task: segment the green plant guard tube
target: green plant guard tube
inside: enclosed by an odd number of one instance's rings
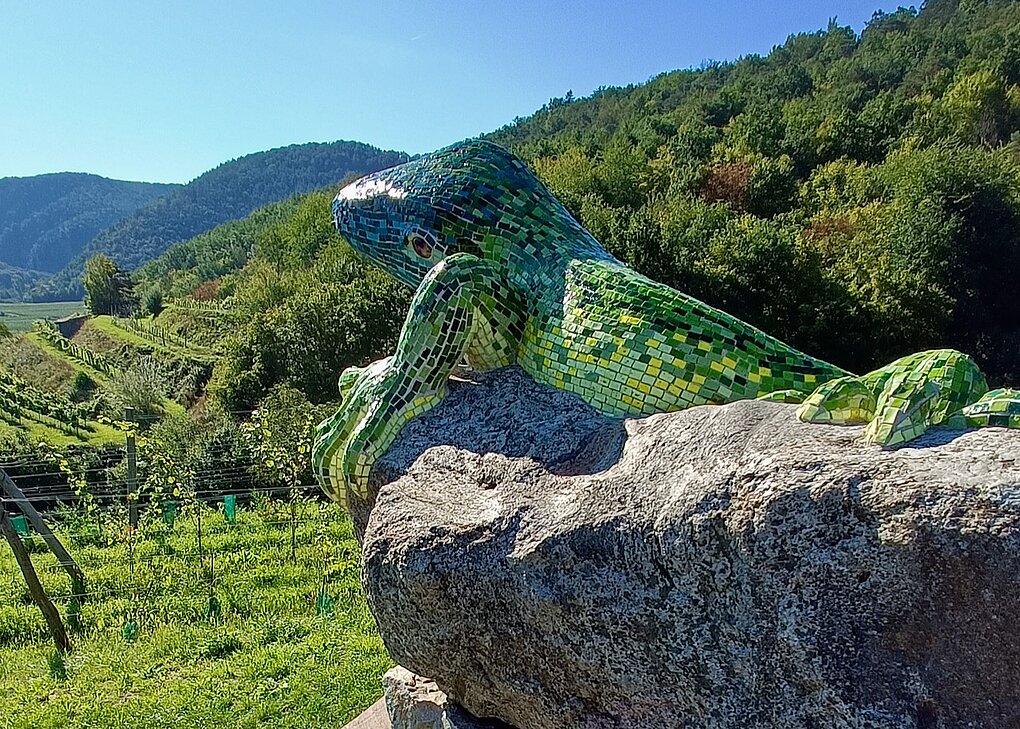
[[[227,522],[231,524],[235,523],[236,517],[236,495],[228,495],[224,497],[224,512]]]
[[[22,515],[19,515],[11,517],[11,521],[17,533],[22,536],[29,536],[30,532],[26,517]]]
[[[221,612],[221,605],[216,595],[210,595],[207,607],[206,614],[207,619],[213,619],[218,618]]]
[[[177,502],[173,501],[167,501],[163,503],[162,514],[162,518],[167,527],[173,528],[177,512]]]
[[[133,642],[136,640],[139,630],[137,623],[132,620],[125,624],[122,630],[122,635],[127,642]]]
[[[317,614],[321,616],[332,615],[335,607],[335,603],[332,597],[324,591],[320,591],[316,600],[316,608]]]

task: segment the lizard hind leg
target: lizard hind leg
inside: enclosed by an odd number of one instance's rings
[[[335,414],[317,425],[312,452],[312,468],[324,491],[333,499],[342,503],[346,502],[346,494],[336,473],[331,472],[335,462],[334,458],[338,449],[350,438],[351,431],[364,416],[369,400],[362,392],[375,388],[388,369],[391,358],[387,357],[364,367],[347,367],[339,378],[338,387],[341,396],[342,406]]]
[[[979,399],[989,390],[984,377],[971,357],[954,350],[944,349],[924,352],[903,358],[865,377],[882,383],[875,410],[875,416],[868,425],[865,435],[868,442],[888,447],[899,445],[920,436],[932,427],[945,423],[951,415]]]

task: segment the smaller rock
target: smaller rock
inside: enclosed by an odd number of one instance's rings
[[[476,719],[450,701],[447,696],[433,681],[415,674],[398,665],[386,673],[383,679],[385,702],[393,729],[510,729],[507,725]]]

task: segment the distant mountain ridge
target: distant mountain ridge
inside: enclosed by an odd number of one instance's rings
[[[9,302],[19,302],[27,292],[40,281],[49,277],[48,273],[15,267],[0,261],[0,301]]]
[[[144,205],[174,189],[176,185],[115,180],[91,174],[63,172],[26,177],[0,177],[0,262],[14,268],[53,273],[67,265],[97,234]]]
[[[243,218],[259,207],[338,182],[353,174],[365,174],[408,160],[407,153],[386,151],[358,142],[338,141],[329,143],[305,143],[254,153],[224,163],[188,183],[151,202],[100,233],[54,277],[36,285],[26,297],[31,301],[51,301],[73,299],[82,295],[80,276],[86,259],[99,251],[109,256],[123,268],[133,269],[159,256],[173,244],[190,239],[225,222]]]

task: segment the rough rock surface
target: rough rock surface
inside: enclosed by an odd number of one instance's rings
[[[498,718],[520,729],[715,727],[724,728],[1020,728],[1020,432],[993,429],[933,433],[911,446],[889,451],[863,444],[863,428],[800,424],[791,405],[747,401],[619,422],[601,417],[572,395],[538,385],[512,367],[455,387],[440,407],[408,425],[373,475],[377,497],[354,511],[364,552],[363,583],[391,657],[417,674],[431,677],[454,700],[477,716]]]
[[[387,729],[459,729],[506,729],[504,724],[475,719],[451,702],[433,681],[414,674],[398,665],[386,673],[383,679],[386,706],[389,714]]]

